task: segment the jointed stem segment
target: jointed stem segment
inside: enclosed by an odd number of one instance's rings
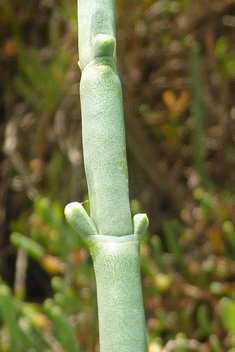
[[[143,302],[140,276],[139,255],[139,248],[140,238],[148,226],[148,220],[146,214],[139,214],[134,217],[134,230],[131,215],[129,198],[128,179],[122,97],[122,88],[116,68],[115,11],[115,0],[78,0],[79,26],[79,43],[80,65],[82,72],[80,88],[82,119],[84,162],[88,186],[91,214],[90,218],[80,203],[72,203],[66,206],[65,212],[67,219],[73,227],[86,240],[93,259],[97,286],[99,326],[100,332],[100,352],[147,352]]]
[[[146,352],[147,348],[146,343],[145,323],[139,263],[139,252],[140,236],[134,235],[119,237],[102,236],[98,235],[94,242],[88,243],[94,264],[97,286],[97,292],[99,319],[100,347],[100,352]]]

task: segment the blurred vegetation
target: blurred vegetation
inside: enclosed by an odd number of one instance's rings
[[[235,351],[235,147],[234,139],[235,101],[234,91],[235,75],[235,0],[145,0],[138,2],[131,0],[117,0],[118,66],[123,84],[130,180],[130,194],[133,214],[143,210],[148,213],[151,228],[142,241],[141,260],[149,352],[172,352],[202,351],[209,352]],[[0,5],[0,138],[2,147],[0,154],[0,228],[0,350],[4,352],[35,352],[98,351],[98,335],[94,276],[90,257],[85,245],[64,220],[63,206],[72,201],[84,201],[84,207],[89,208],[82,158],[79,95],[79,77],[77,46],[76,2],[72,0],[4,0]]]

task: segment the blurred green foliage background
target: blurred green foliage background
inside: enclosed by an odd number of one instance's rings
[[[147,212],[150,220],[149,232],[142,238],[141,261],[149,352],[192,351],[216,352],[235,351],[235,115],[235,0],[214,0],[117,0],[117,29],[118,69],[123,85],[126,132],[129,164],[131,205],[133,214],[142,211]],[[77,17],[75,0],[3,0],[0,4],[0,176],[0,352],[93,352],[99,350],[94,276],[91,259],[85,245],[64,220],[63,209],[68,202],[81,201],[89,212],[82,154],[78,58],[77,49]]]

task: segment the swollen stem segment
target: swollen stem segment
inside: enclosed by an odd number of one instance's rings
[[[145,322],[139,260],[140,257],[139,250],[141,235],[146,231],[148,224],[148,219],[146,214],[136,214],[133,219],[135,234],[123,236],[106,236],[98,234],[91,220],[80,203],[75,202],[67,205],[65,209],[65,214],[68,221],[75,230],[81,235],[88,245],[93,261],[95,273],[97,289],[98,311],[100,339],[100,352],[147,352],[147,348],[145,328]]]
[[[93,260],[97,286],[98,312],[100,340],[100,352],[146,352],[147,350],[143,301],[140,273],[139,252],[139,244],[140,242],[139,235],[131,235],[122,237],[104,236],[100,235],[88,238],[88,244]]]
[[[90,206],[90,218],[80,203],[73,203],[66,205],[65,214],[68,221],[87,243],[93,260],[97,287],[98,310],[100,337],[100,352],[147,352],[146,335],[139,260],[139,250],[140,238],[148,226],[148,220],[146,214],[137,214],[132,221],[129,198],[128,177],[121,83],[116,68],[115,11],[115,0],[78,0],[79,28],[79,47],[80,67],[82,71],[80,86],[84,161],[88,187]]]
[[[98,34],[93,40],[92,60],[83,70],[80,85],[81,109],[82,115],[83,146],[85,170],[87,179],[91,213],[91,218],[99,234],[110,236],[123,236],[133,233],[133,229],[130,209],[125,141],[125,133],[123,113],[122,93],[121,84],[115,66],[114,54],[115,52],[115,39],[112,35]]]

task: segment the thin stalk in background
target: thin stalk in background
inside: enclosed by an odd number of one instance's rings
[[[203,140],[203,122],[204,118],[202,98],[201,72],[200,65],[200,47],[198,43],[194,42],[191,48],[191,76],[192,98],[192,108],[193,130],[193,150],[194,154],[193,157],[194,161],[194,165],[200,179],[201,184],[211,189],[213,188],[211,181],[207,177],[204,165]]]

